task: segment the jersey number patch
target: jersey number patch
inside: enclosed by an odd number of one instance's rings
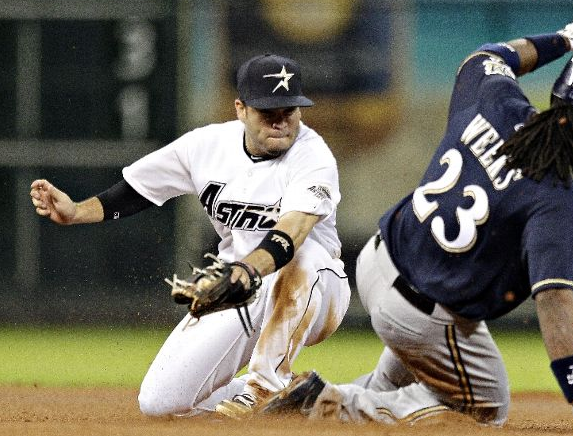
[[[457,206],[456,215],[459,226],[459,232],[456,238],[452,240],[446,239],[444,219],[438,215],[431,220],[431,233],[439,245],[446,251],[454,253],[466,252],[474,246],[477,238],[477,226],[486,222],[489,215],[489,202],[487,194],[483,188],[477,185],[464,186],[463,197],[473,197],[473,205],[467,209]],[[443,193],[448,191],[454,187],[458,181],[463,167],[463,159],[461,153],[455,149],[449,149],[440,159],[440,165],[448,164],[444,174],[439,178],[419,187],[414,191],[412,203],[414,212],[421,224],[435,211],[440,208],[438,201],[428,201],[425,195]]]

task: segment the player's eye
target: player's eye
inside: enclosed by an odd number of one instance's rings
[[[267,120],[268,120],[272,119],[276,117],[276,115],[273,111],[269,110],[261,110],[260,113],[263,118]]]

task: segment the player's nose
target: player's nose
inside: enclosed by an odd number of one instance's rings
[[[271,124],[273,128],[281,129],[282,128],[286,127],[288,123],[286,117],[280,116],[273,119]]]

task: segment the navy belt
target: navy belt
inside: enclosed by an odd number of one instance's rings
[[[399,275],[395,280],[393,284],[394,288],[411,304],[418,309],[427,315],[431,315],[435,307],[435,302],[431,300],[425,296],[421,294],[408,283],[403,277]]]

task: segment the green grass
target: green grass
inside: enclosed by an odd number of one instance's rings
[[[168,333],[164,330],[113,328],[50,328],[21,329],[7,328],[0,329],[0,357],[0,384],[59,386],[138,386],[145,371]]]
[[[83,386],[120,386],[137,388],[150,363],[169,332],[165,329],[96,328],[11,328],[0,328],[0,385]],[[376,364],[383,346],[373,332],[341,330],[321,344],[305,349],[295,363],[294,370],[298,372],[315,368],[328,380],[334,382],[348,382],[360,375],[371,370]],[[539,332],[517,332],[493,333],[506,362],[513,391],[560,391],[549,369],[549,363]]]

